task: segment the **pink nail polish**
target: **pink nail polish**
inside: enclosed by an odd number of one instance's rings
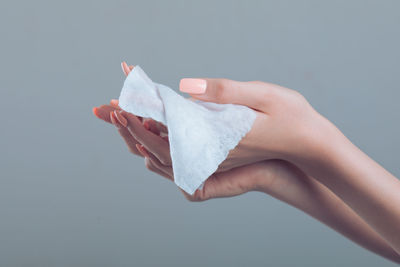
[[[185,92],[191,94],[201,94],[205,93],[207,85],[207,84],[206,80],[202,79],[186,78],[180,80],[180,91]]]
[[[127,123],[127,119],[121,114],[121,111],[119,111],[116,110],[115,109],[114,114],[119,122],[121,124],[125,127],[127,127],[128,121]]]
[[[150,157],[148,152],[144,147],[144,146],[140,144],[141,145],[136,144],[136,146],[139,151],[143,156],[148,158]]]
[[[110,119],[112,124],[118,128],[121,128],[121,126],[117,121],[117,117],[116,119],[115,115],[113,111],[111,112],[110,113]]]
[[[119,101],[116,99],[111,99],[110,101],[110,105],[118,106]]]
[[[126,75],[128,75],[129,74],[131,70],[128,66],[126,62],[125,61],[121,63],[121,67],[123,71],[125,74]]]

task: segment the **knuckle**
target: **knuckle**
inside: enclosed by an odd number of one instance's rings
[[[221,89],[222,90],[230,87],[231,81],[231,80],[223,78],[221,80],[220,78],[217,84],[217,89]]]
[[[215,89],[215,97],[219,102],[223,102],[225,101],[227,97],[227,93],[232,86],[232,81],[228,79],[220,79],[217,83]]]
[[[280,97],[281,93],[280,90],[272,85],[271,85],[264,83],[264,90],[261,90],[260,97],[258,98],[259,104],[266,104],[268,103],[277,101]]]

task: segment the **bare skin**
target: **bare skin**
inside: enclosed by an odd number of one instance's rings
[[[207,88],[204,93],[190,95],[194,98],[217,103],[232,103],[245,105],[257,110],[257,119],[251,131],[231,153],[216,173],[207,180],[203,188],[192,195],[184,194],[190,201],[203,201],[211,198],[235,196],[250,191],[260,191],[271,195],[309,214],[364,247],[393,261],[400,263],[400,182],[393,176],[359,150],[333,125],[314,110],[303,97],[296,92],[279,86],[260,82],[239,82],[222,79],[207,79]],[[131,152],[144,157],[147,168],[173,181],[166,127],[151,120],[144,120],[119,109],[117,100],[113,100],[109,105],[104,105],[93,110],[96,116],[107,122],[114,124]],[[133,67],[123,64],[124,73],[128,74]]]

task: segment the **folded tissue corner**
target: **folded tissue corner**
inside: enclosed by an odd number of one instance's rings
[[[224,161],[230,152],[250,130],[256,117],[255,111],[245,106],[233,104],[219,104],[208,102],[187,100],[167,86],[153,82],[140,67],[136,66],[129,74],[124,83],[119,99],[119,104],[122,109],[132,114],[146,118],[150,118],[162,123],[168,128],[168,136],[170,144],[170,151],[175,184],[189,194],[193,194],[217,169],[220,163]]]

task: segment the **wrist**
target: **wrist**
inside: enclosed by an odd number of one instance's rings
[[[339,157],[343,150],[349,150],[349,148],[354,146],[342,133],[335,125],[319,113],[315,112],[313,116],[311,125],[305,125],[300,135],[301,137],[299,148],[302,148],[289,155],[286,159],[291,162],[302,168],[306,165],[319,166],[324,163],[328,162],[332,162],[332,160]]]
[[[306,144],[307,148],[306,153],[294,155],[291,156],[290,161],[303,170],[307,175],[315,177],[324,180],[331,176],[340,177],[345,177],[345,173],[354,171],[354,168],[358,166],[357,162],[363,157],[363,153],[331,122],[320,114],[317,114],[317,118],[313,120],[317,123],[315,123],[312,133],[306,136],[304,143]]]

